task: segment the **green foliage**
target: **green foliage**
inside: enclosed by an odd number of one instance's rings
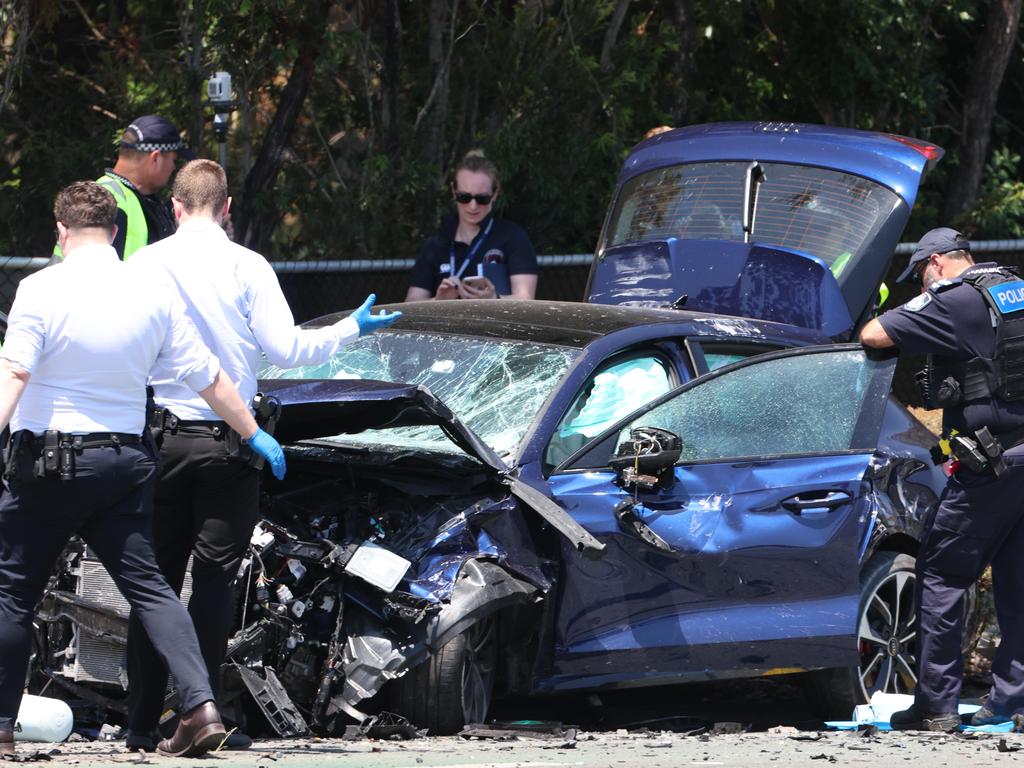
[[[1002,145],[994,150],[987,166],[979,199],[969,218],[967,228],[970,235],[979,239],[1006,237],[1021,238],[1024,234],[1024,183],[1020,176],[1021,155]]]
[[[270,258],[389,258],[410,256],[451,209],[447,172],[467,149],[481,146],[498,165],[503,179],[499,213],[524,225],[541,252],[578,252],[593,249],[622,159],[650,128],[664,124],[759,119],[821,122],[914,135],[952,148],[956,144],[957,106],[965,84],[967,53],[980,28],[981,0],[631,0],[613,42],[609,34],[618,0],[370,0],[334,3],[324,18],[307,19],[311,4],[300,0],[149,0],[84,0],[74,3],[35,2],[33,24],[8,34],[5,52],[18,35],[31,35],[10,100],[0,112],[0,254],[45,255],[52,245],[51,199],[58,188],[72,179],[94,178],[113,161],[115,139],[134,116],[155,111],[175,121],[207,157],[218,157],[202,83],[217,69],[231,72],[239,102],[228,139],[228,172],[237,211],[243,202],[245,176],[252,170],[297,58],[315,53],[315,73],[297,125],[281,150],[282,167],[267,190],[248,202],[270,226],[264,248]],[[1012,62],[983,196],[970,221],[981,233],[1018,234],[1023,211],[1016,177],[1023,140],[1013,125],[1024,124],[1024,63]],[[951,152],[923,190],[907,236],[934,226],[946,168],[957,161]],[[315,50],[298,42],[303,23],[312,23],[324,36]],[[386,34],[397,8],[399,36],[395,49]]]

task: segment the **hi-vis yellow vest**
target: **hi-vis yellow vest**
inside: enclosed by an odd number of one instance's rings
[[[127,222],[126,227],[124,252],[122,258],[126,261],[131,254],[148,244],[148,228],[143,210],[136,194],[115,177],[105,174],[95,181],[112,193],[118,208],[124,212]],[[58,258],[64,258],[59,245],[54,246],[53,254]]]

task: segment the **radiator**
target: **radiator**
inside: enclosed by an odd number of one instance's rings
[[[105,683],[127,689],[126,655],[124,647],[109,641],[94,637],[76,629],[72,642],[73,662],[66,664],[61,673],[77,682]],[[127,619],[129,612],[129,605],[100,561],[87,552],[80,561],[76,592],[81,598],[115,609]],[[181,602],[187,606],[192,584],[190,559],[185,576],[181,596]]]

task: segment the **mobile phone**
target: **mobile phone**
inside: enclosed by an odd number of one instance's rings
[[[486,286],[487,278],[483,276],[468,276],[462,278],[462,282],[474,288],[482,288]]]

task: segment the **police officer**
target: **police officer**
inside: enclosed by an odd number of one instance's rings
[[[12,436],[7,465],[7,492],[0,497],[0,754],[14,755],[13,731],[28,664],[34,609],[59,554],[71,536],[78,532],[103,563],[152,638],[161,658],[173,670],[184,714],[174,735],[158,745],[164,755],[196,755],[218,745],[225,735],[191,621],[157,567],[151,543],[150,522],[156,466],[154,450],[145,438],[145,388],[156,361],[196,391],[284,475],[281,447],[258,426],[170,290],[156,291],[111,248],[116,208],[112,195],[94,182],[76,182],[58,193],[54,209],[64,261],[23,280],[17,290],[0,359],[0,430],[10,422]]]
[[[457,214],[445,220],[437,233],[423,244],[412,271],[411,284],[407,291],[406,302],[430,299],[476,299],[508,297],[515,299],[534,299],[538,279],[538,266],[533,246],[525,230],[516,223],[494,217],[492,209],[500,191],[497,167],[479,150],[470,150],[454,169],[451,191]]]
[[[913,707],[891,716],[894,729],[954,732],[962,722],[957,714],[962,672],[961,652],[965,594],[987,565],[992,565],[995,605],[1002,637],[993,665],[993,684],[985,706],[970,720],[975,726],[1013,720],[1018,727],[1024,725],[1024,506],[1024,325],[1024,282],[1015,272],[992,263],[974,264],[967,239],[951,228],[932,229],[919,242],[899,280],[921,283],[921,295],[867,323],[860,336],[862,343],[870,347],[898,347],[902,353],[929,355],[925,374],[919,378],[928,407],[943,407],[943,432],[955,470],[937,507],[925,522],[917,563],[917,614],[918,680]]]
[[[347,318],[321,329],[298,328],[272,268],[262,256],[229,240],[223,227],[231,206],[224,169],[212,160],[193,160],[180,170],[174,182],[172,201],[179,224],[176,234],[136,253],[131,266],[172,280],[199,330],[247,401],[257,394],[256,374],[263,355],[279,367],[324,363],[344,344],[393,322],[401,313],[370,313],[373,296]],[[161,472],[156,491],[154,533],[158,563],[175,591],[180,592],[190,554],[192,558],[192,590],[189,607],[212,684],[216,690],[232,624],[232,585],[258,519],[260,473],[236,454],[231,432],[196,394],[176,380],[171,371],[157,370],[152,377],[156,403],[161,409],[156,426],[162,431]],[[163,706],[167,675],[133,612],[128,637],[129,706],[127,744],[130,749],[151,749]],[[249,739],[236,732],[225,746],[244,749]]]
[[[117,231],[112,244],[119,256],[125,260],[140,248],[173,234],[175,223],[169,205],[157,194],[166,187],[173,172],[178,158],[189,160],[196,158],[195,152],[188,147],[173,124],[164,118],[156,115],[147,115],[134,119],[125,130],[119,143],[117,160],[113,168],[107,168],[97,182],[111,192],[117,204]],[[59,243],[54,250],[55,258],[61,256]]]

